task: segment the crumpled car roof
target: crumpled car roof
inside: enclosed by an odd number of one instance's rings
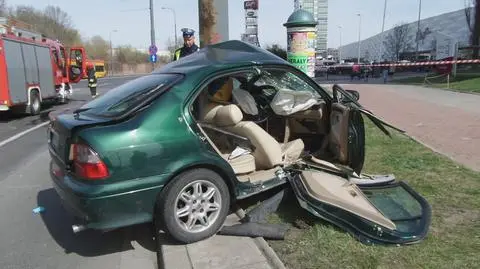
[[[229,67],[250,65],[259,64],[289,64],[288,62],[281,58],[266,50],[239,40],[231,40],[207,46],[195,53],[163,66],[153,71],[153,73],[184,73],[184,74],[208,67],[210,68],[219,69]]]

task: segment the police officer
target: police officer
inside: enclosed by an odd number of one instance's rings
[[[195,44],[195,38],[194,33],[196,32],[192,29],[188,28],[184,28],[180,30],[183,32],[184,45],[180,48],[175,51],[174,56],[174,61],[198,51],[199,47]]]
[[[97,97],[97,93],[96,89],[97,85],[97,79],[95,74],[95,70],[93,64],[89,63],[87,67],[88,85],[88,86],[90,89],[91,94],[92,98],[93,98]]]

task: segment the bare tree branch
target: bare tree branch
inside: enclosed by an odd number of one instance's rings
[[[396,25],[391,33],[385,37],[384,44],[386,57],[396,61],[398,61],[401,53],[408,50],[412,48],[412,46],[408,37],[410,30],[409,25],[405,23],[401,23]]]

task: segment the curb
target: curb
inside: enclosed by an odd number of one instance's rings
[[[263,237],[255,237],[254,239],[253,237],[255,244],[256,244],[267,259],[269,263],[273,268],[278,269],[286,269],[285,265],[283,263],[274,251],[268,244]],[[243,209],[239,208],[235,213],[240,219],[243,219],[246,215],[245,211]]]

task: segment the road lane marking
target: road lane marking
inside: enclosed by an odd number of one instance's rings
[[[51,121],[47,121],[30,128],[15,135],[7,139],[0,142],[0,148],[7,144],[16,140],[31,132],[36,130],[49,124],[50,122]]]

